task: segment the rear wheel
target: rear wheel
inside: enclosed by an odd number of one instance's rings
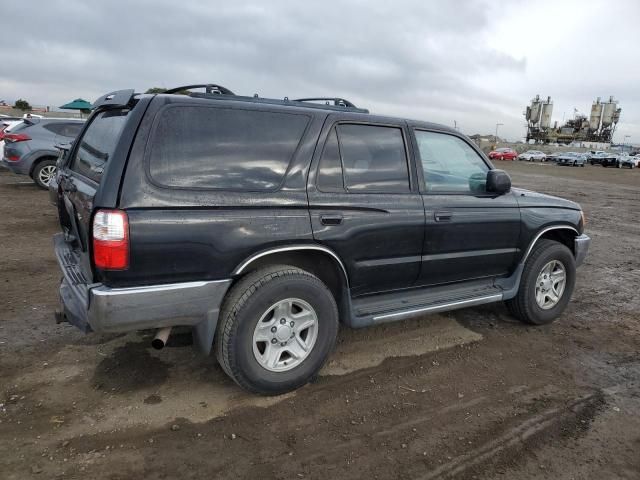
[[[43,189],[47,189],[51,180],[56,174],[56,161],[51,159],[47,159],[42,161],[38,163],[33,171],[32,177],[37,186]]]
[[[335,343],[338,329],[338,310],[332,294],[322,281],[310,273],[293,266],[273,266],[249,274],[233,287],[225,300],[221,311],[216,338],[216,354],[222,368],[238,385],[252,392],[268,395],[276,395],[293,390],[309,382],[318,372],[325,362]]]
[[[565,309],[571,297],[575,284],[575,262],[572,252],[563,244],[547,239],[542,239],[535,246],[525,264],[520,283],[518,293],[514,298],[505,302],[512,315],[526,323],[538,325],[550,323],[556,319]]]

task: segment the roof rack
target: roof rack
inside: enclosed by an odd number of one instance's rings
[[[162,93],[170,94],[177,93],[184,90],[188,90],[198,88],[205,88],[206,94],[214,94],[235,95],[233,92],[225,87],[215,84],[197,84],[195,85],[190,85],[177,87],[167,90]]]
[[[313,98],[305,98],[295,99],[291,101],[304,102],[313,102],[324,101],[326,105],[331,105],[343,107],[353,108],[357,108],[353,103],[345,99],[337,97],[317,97]]]
[[[272,99],[259,97],[257,93],[250,97],[246,96],[237,95],[230,90],[222,86],[215,84],[197,84],[172,88],[162,93],[167,94],[175,94],[185,90],[200,88],[204,88],[206,93],[198,92],[188,92],[189,96],[196,98],[202,98],[224,100],[242,101],[246,102],[279,105],[292,105],[296,107],[295,103],[305,104],[303,105],[296,105],[301,107],[328,110],[347,110],[359,113],[369,113],[368,110],[359,108],[349,101],[345,99],[337,97],[324,97],[304,98],[292,100],[287,97],[283,99]]]

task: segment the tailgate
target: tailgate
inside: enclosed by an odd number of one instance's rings
[[[83,132],[73,145],[68,158],[58,177],[61,199],[59,212],[60,222],[68,248],[72,251],[81,275],[90,284],[93,280],[93,273],[91,261],[92,221],[94,210],[94,199],[119,141],[130,110],[123,108],[99,111],[92,116]]]

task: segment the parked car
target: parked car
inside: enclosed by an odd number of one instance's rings
[[[545,161],[550,162],[556,162],[558,157],[564,154],[561,152],[552,152],[554,153],[547,154],[545,158]]]
[[[585,154],[574,152],[566,152],[556,158],[557,165],[561,165],[576,166],[584,167],[587,162],[587,158]]]
[[[152,345],[162,348],[174,326],[191,326],[195,347],[206,355],[213,349],[224,371],[242,388],[262,394],[279,394],[300,387],[316,375],[333,349],[339,326],[362,327],[468,306],[505,301],[512,315],[530,324],[550,324],[568,305],[576,280],[576,267],[584,260],[590,243],[578,203],[513,187],[507,173],[496,169],[472,141],[454,129],[432,123],[373,115],[343,99],[331,99],[325,104],[237,96],[223,87],[206,85],[208,93],[174,94],[189,87],[180,87],[161,94],[134,94],[133,90],[113,92],[98,99],[87,126],[72,146],[58,176],[61,233],[53,240],[63,277],[57,321],[68,321],[86,332],[128,332],[143,329],[158,329]]]
[[[538,161],[545,162],[547,155],[540,151],[533,150],[529,150],[518,155],[518,160],[530,161],[531,162]]]
[[[0,118],[0,160],[4,157],[4,144],[5,146],[4,137],[5,135],[11,132],[14,127],[22,122],[22,120],[5,120],[5,118]],[[0,161],[0,166],[3,164]]]
[[[610,167],[621,168],[621,163],[619,155],[613,154],[609,154],[609,155],[600,159],[600,165],[604,167]]]
[[[619,158],[621,168],[630,168],[632,169],[638,167],[640,163],[640,157],[627,155],[621,155]]]
[[[598,165],[602,163],[603,159],[605,159],[609,157],[615,157],[615,155],[604,151],[592,151],[587,154],[587,156],[588,160],[591,165]]]
[[[499,148],[489,153],[489,158],[499,160],[515,160],[517,157],[517,152],[510,148]]]
[[[29,175],[40,188],[46,189],[56,170],[55,164],[59,152],[54,147],[57,143],[68,142],[77,136],[84,124],[84,120],[69,119],[32,118],[24,120],[19,124],[12,128],[11,132],[4,134],[5,148],[1,163],[16,174]]]

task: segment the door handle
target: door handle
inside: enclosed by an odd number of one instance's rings
[[[452,219],[452,215],[453,215],[451,211],[438,211],[434,212],[434,218],[436,222],[446,221],[450,221]]]
[[[320,218],[322,224],[325,225],[339,225],[341,224],[343,220],[343,216],[341,215],[321,215]]]

